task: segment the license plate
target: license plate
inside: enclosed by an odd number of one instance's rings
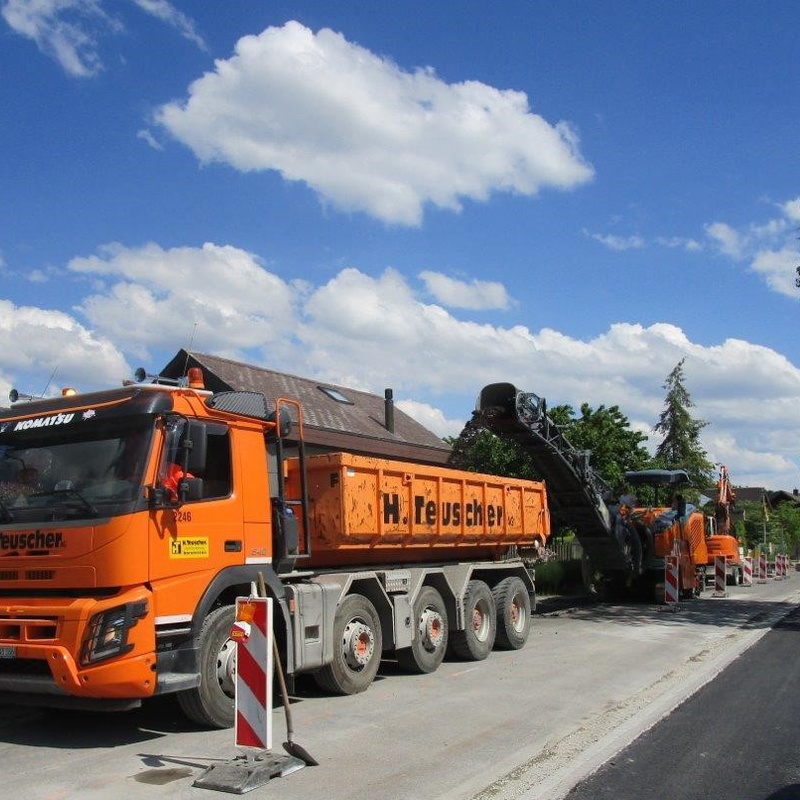
[[[0,646],[0,659],[9,659],[16,658],[16,646]]]

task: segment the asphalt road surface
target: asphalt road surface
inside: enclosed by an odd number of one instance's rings
[[[723,670],[800,603],[800,574],[794,572],[788,580],[732,589],[726,598],[703,597],[672,610],[653,605],[589,605],[537,614],[529,642],[522,651],[493,652],[486,661],[474,663],[447,661],[432,675],[410,676],[386,662],[368,692],[350,697],[328,697],[302,684],[292,704],[296,740],[320,762],[249,792],[248,798],[351,800],[356,796],[379,800],[557,800],[689,698]],[[0,708],[0,797],[16,800],[162,800],[208,800],[225,795],[192,785],[209,766],[230,764],[239,754],[230,731],[203,731],[185,721],[169,697],[131,713],[107,715],[52,713],[10,707]],[[748,711],[708,714],[693,725],[710,731],[712,745],[719,741],[737,759],[723,720],[717,736],[717,717],[727,716],[740,730],[754,723],[761,710],[747,703]],[[274,751],[279,752],[286,735],[280,706],[272,713]],[[725,697],[750,697],[751,680],[739,679]],[[696,797],[734,799],[745,795],[727,794],[702,786]],[[793,779],[788,774],[753,797],[761,800]],[[637,800],[679,798],[666,783],[669,793],[636,795]],[[764,715],[764,737],[772,736],[768,717]],[[667,757],[663,775],[675,774]],[[707,760],[719,750],[708,745]],[[692,740],[695,730],[681,734]]]
[[[715,798],[750,800],[800,800],[800,610],[795,610],[693,697],[568,794],[567,800],[704,800]]]

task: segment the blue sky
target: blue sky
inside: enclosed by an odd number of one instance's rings
[[[12,387],[29,394],[116,385],[140,365],[156,371],[182,346],[375,392],[391,386],[402,407],[441,435],[458,434],[483,384],[508,380],[555,403],[618,405],[636,428],[649,433],[663,406],[665,377],[682,358],[710,459],[728,465],[734,485],[800,486],[800,356],[795,268],[800,262],[800,92],[800,6],[793,2],[510,2],[491,3],[168,2],[164,0],[0,0],[0,398]]]

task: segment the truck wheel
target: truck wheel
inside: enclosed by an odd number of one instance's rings
[[[511,650],[521,649],[525,644],[528,638],[531,624],[531,609],[530,596],[524,582],[518,577],[507,577],[494,587],[492,592],[497,610],[497,629],[495,645],[498,649]]]
[[[447,647],[449,630],[445,605],[440,593],[434,587],[426,586],[421,589],[414,603],[414,617],[417,621],[417,629],[411,647],[397,651],[398,664],[407,671],[419,674],[430,673],[436,670],[443,660]]]
[[[336,611],[333,628],[333,661],[314,674],[315,681],[322,689],[337,694],[348,695],[365,691],[373,680],[379,667],[382,653],[382,633],[378,614],[370,600],[360,594],[351,594],[344,598]]]
[[[486,659],[493,647],[497,628],[497,613],[493,595],[487,584],[479,580],[472,580],[468,584],[464,600],[465,629],[453,631],[450,638],[452,652],[461,659],[473,661]]]
[[[196,688],[178,693],[177,698],[182,711],[191,720],[205,727],[216,728],[228,728],[234,725],[235,702],[236,644],[229,637],[235,618],[234,606],[224,606],[210,612],[203,623],[199,639],[199,661],[200,683]]]

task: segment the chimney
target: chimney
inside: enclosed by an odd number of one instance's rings
[[[388,387],[385,391],[385,427],[389,433],[394,433],[394,413],[393,390]]]

